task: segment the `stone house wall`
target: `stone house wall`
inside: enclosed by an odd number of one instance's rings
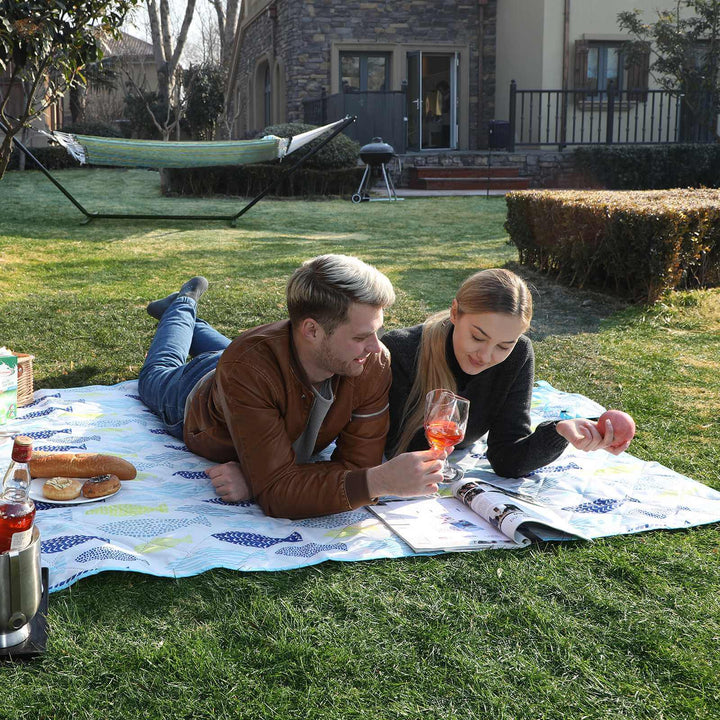
[[[331,87],[332,44],[337,42],[401,47],[404,62],[404,48],[449,44],[467,46],[469,57],[461,57],[461,62],[467,63],[468,83],[467,96],[459,98],[467,118],[467,150],[485,147],[487,143],[487,123],[494,117],[495,73],[495,28],[496,0],[373,0],[352,4],[339,0],[275,0],[245,20],[238,67],[238,92],[246,104],[238,134],[244,136],[262,129],[255,126],[259,115],[254,108],[260,97],[257,92],[257,66],[267,59],[271,67],[276,67],[284,80],[284,97],[277,100],[284,107],[273,115],[273,122],[303,120],[303,101],[320,97],[322,93],[333,94],[338,90]],[[404,76],[407,70],[403,66],[400,73]]]

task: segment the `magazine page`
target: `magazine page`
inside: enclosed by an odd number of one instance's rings
[[[528,543],[529,539],[519,543],[507,537],[499,530],[454,497],[433,495],[425,497],[408,499],[387,498],[367,508],[381,520],[416,552],[425,552],[442,550],[451,551],[498,548],[516,548]]]
[[[494,485],[478,480],[461,479],[452,485],[452,494],[505,536],[517,543],[524,544],[534,540],[553,540],[573,538],[590,539],[566,523],[560,516],[525,493],[499,488]]]

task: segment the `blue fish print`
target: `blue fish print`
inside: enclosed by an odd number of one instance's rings
[[[562,509],[564,510],[581,513],[589,513],[604,514],[612,512],[623,505],[626,502],[639,502],[637,499],[626,497],[622,499],[598,498],[590,502],[585,502],[573,507],[568,507]]]
[[[28,413],[23,414],[23,419],[27,419],[47,416],[57,411],[72,412],[72,407],[65,407],[63,408],[50,408],[45,410]]]
[[[75,558],[75,561],[80,563],[95,562],[105,560],[117,560],[125,562],[136,562],[141,560],[147,564],[150,564],[145,560],[123,551],[115,550],[105,547],[97,547],[84,552]]]
[[[255,504],[253,501],[248,500],[244,501],[240,501],[236,503],[227,502],[219,498],[214,498],[206,500],[202,502],[217,505],[227,507],[249,507]]]
[[[46,400],[52,398],[60,398],[61,396],[59,392],[54,394],[50,394],[39,397],[32,402],[25,406],[24,405],[24,409],[35,407],[40,404],[41,404]]]
[[[149,431],[152,434],[161,435],[159,434],[169,435],[169,433],[163,428],[154,428]]]
[[[299,533],[295,532],[284,538],[275,538],[258,534],[235,531],[231,531],[211,535],[220,540],[234,544],[260,548],[267,548],[282,542],[299,542],[303,539]]]
[[[178,471],[174,473],[173,472],[173,476],[178,476],[182,477],[186,479],[203,479],[207,480],[209,478],[204,471]]]
[[[329,544],[323,545],[314,543],[310,543],[306,545],[293,547],[284,547],[277,550],[275,554],[308,558],[323,552],[329,552],[334,550],[347,551],[347,545],[344,543]]]
[[[117,521],[100,526],[101,530],[111,535],[117,535],[133,537],[151,537],[168,534],[178,529],[200,524],[208,527],[212,524],[204,517],[198,515],[194,518],[180,519],[156,519],[152,518]]]
[[[39,451],[60,452],[66,452],[82,450],[84,451],[87,450],[87,446],[84,444],[77,445],[54,445],[40,446],[34,449]]]
[[[73,535],[52,538],[46,541],[41,541],[41,552],[47,554],[56,553],[61,552],[84,542],[95,539],[105,542],[109,542],[108,538],[102,538],[95,536]]]
[[[185,452],[190,452],[187,447],[183,444],[184,445],[171,445],[167,444],[163,446],[167,448]]]
[[[47,439],[57,434],[71,434],[73,429],[67,428],[68,429],[51,430],[47,430],[31,432],[27,432],[24,434],[34,439]]]
[[[366,519],[369,515],[365,512],[354,511],[308,519],[298,521],[298,525],[306,527],[332,529],[339,527],[345,527]]]

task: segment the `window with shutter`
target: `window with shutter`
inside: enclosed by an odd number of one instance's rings
[[[579,102],[605,99],[608,88],[612,85],[617,92],[628,91],[624,98],[630,101],[644,102],[647,98],[649,71],[649,51],[636,55],[631,62],[626,62],[625,44],[621,42],[578,40],[575,44],[575,88],[586,92],[577,96]]]

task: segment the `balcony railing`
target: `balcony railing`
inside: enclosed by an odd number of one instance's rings
[[[692,113],[681,95],[662,90],[637,89],[618,90],[610,83],[607,89],[592,93],[587,90],[520,90],[512,80],[510,90],[508,150],[513,151],[518,146],[557,146],[561,149],[570,145],[609,144],[647,144],[693,142],[713,142],[716,138],[717,117],[707,111],[706,107]],[[698,116],[712,118],[711,122],[698,120]]]

